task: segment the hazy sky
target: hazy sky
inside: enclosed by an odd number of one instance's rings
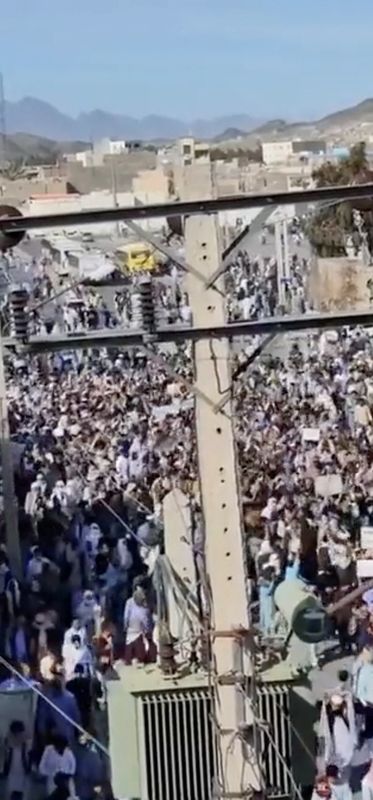
[[[15,100],[27,94],[52,102],[65,112],[74,114],[97,107],[138,116],[154,113],[184,118],[242,112],[258,117],[284,116],[294,118],[317,116],[373,95],[373,0],[215,0],[59,0],[15,0],[2,8],[0,63],[8,99]]]

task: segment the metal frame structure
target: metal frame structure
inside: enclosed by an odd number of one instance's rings
[[[339,327],[359,325],[366,326],[373,325],[373,308],[372,311],[344,312],[320,314],[307,314],[296,316],[271,317],[253,321],[245,321],[216,326],[190,327],[171,325],[157,328],[155,334],[151,336],[151,343],[161,344],[169,342],[179,343],[188,340],[194,342],[205,339],[216,339],[241,337],[259,334],[280,334],[289,331],[300,331],[316,329],[333,329]],[[90,348],[113,347],[139,347],[149,343],[148,331],[117,328],[112,330],[83,332],[69,336],[32,336],[25,344],[21,344],[13,338],[5,337],[2,345],[7,348],[16,347],[31,353],[54,352]]]
[[[114,208],[56,214],[38,215],[26,217],[3,217],[0,221],[0,231],[12,232],[32,230],[40,228],[52,228],[99,223],[157,218],[199,215],[214,213],[227,210],[241,210],[247,208],[273,207],[281,205],[312,203],[335,200],[340,201],[353,200],[373,197],[373,183],[366,184],[321,188],[298,191],[250,195],[239,195],[188,201]]]

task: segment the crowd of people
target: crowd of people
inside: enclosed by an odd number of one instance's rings
[[[308,273],[308,261],[300,247],[302,240],[300,221],[296,216],[287,227],[287,234],[293,246],[287,260],[284,254],[284,275],[279,274],[279,266],[276,255],[264,255],[260,252],[256,255],[251,255],[244,249],[235,250],[230,258],[226,276],[227,310],[229,319],[233,321],[265,318],[283,313],[300,314],[307,310],[307,306],[305,286]],[[263,244],[271,244],[270,251],[275,251],[275,240],[273,231],[264,226],[261,239]],[[282,246],[284,242],[282,233]]]
[[[155,599],[151,580],[152,554],[162,542],[162,499],[176,481],[188,493],[197,473],[192,473],[196,450],[191,403],[183,379],[192,379],[191,364],[184,350],[164,353],[165,361],[182,380],[180,384],[141,351],[119,352],[92,351],[39,358],[6,357],[9,424],[12,442],[20,456],[15,476],[20,515],[20,532],[22,547],[22,577],[18,581],[10,569],[6,549],[0,553],[0,651],[13,671],[10,676],[4,667],[3,691],[23,687],[25,678],[43,691],[36,712],[30,776],[24,769],[19,782],[23,786],[44,781],[45,797],[69,797],[73,787],[79,800],[91,800],[97,787],[107,794],[108,765],[84,732],[98,737],[105,693],[104,678],[118,658],[126,664],[155,662],[157,655],[154,627]],[[10,720],[9,737],[25,744],[25,733],[18,718]],[[16,789],[20,758],[7,777],[9,797],[23,788]],[[87,759],[96,765],[81,779]]]
[[[281,581],[291,582],[297,579],[326,606],[348,596],[364,577],[372,577],[372,548],[369,538],[373,523],[373,462],[372,458],[373,380],[373,343],[370,329],[345,328],[338,332],[314,332],[284,344],[283,357],[267,354],[253,364],[249,372],[239,377],[235,391],[236,425],[248,542],[248,564],[252,601],[259,604],[258,622],[263,650],[272,650],[277,639],[287,640],[290,632],[275,606],[276,588]],[[373,757],[372,709],[373,705],[373,593],[368,591],[350,603],[342,604],[330,618],[326,640],[317,646],[304,645],[302,650],[293,633],[288,642],[287,656],[294,673],[324,664],[330,658],[352,656],[349,675],[345,673],[342,686],[337,687],[324,701],[319,727],[320,760],[317,765],[322,772],[314,792],[322,797],[351,797],[351,786],[361,788],[367,798],[372,786],[372,769],[367,773],[367,765]],[[355,766],[361,776],[357,787]]]
[[[3,265],[10,283],[21,284],[29,292],[29,333],[33,335],[60,334],[72,334],[84,331],[88,332],[119,327],[130,328],[139,327],[138,316],[136,312],[139,293],[139,283],[145,275],[135,272],[131,275],[125,275],[118,269],[111,275],[107,276],[107,285],[103,288],[100,283],[106,280],[99,276],[82,279],[78,268],[68,277],[59,273],[48,250],[41,247],[41,257],[28,263],[18,256],[16,251],[10,251],[3,258]],[[169,261],[166,272],[152,274],[153,293],[157,316],[158,325],[185,323],[191,323],[191,313],[187,294],[182,289],[180,283],[180,269]],[[1,310],[7,331],[10,327],[10,313],[8,300],[6,295],[2,301]],[[20,280],[14,280],[14,275],[20,276]]]
[[[0,552],[0,691],[12,691],[27,686],[38,692],[32,740],[24,719],[10,718],[3,758],[4,793],[13,800],[25,800],[36,787],[46,799],[110,797],[108,761],[99,746],[105,696],[105,678],[118,658],[126,664],[155,662],[157,655],[152,555],[162,544],[162,500],[174,485],[193,498],[199,494],[193,395],[188,388],[194,373],[188,345],[163,352],[164,366],[142,351],[88,350],[36,357],[6,356],[10,437],[19,457],[15,474],[22,553],[21,575],[13,574],[5,545]],[[258,611],[259,650],[264,659],[271,656],[278,638],[287,641],[289,632],[275,608],[275,589],[279,582],[298,579],[326,605],[347,595],[357,584],[370,554],[362,546],[362,529],[373,527],[373,341],[367,329],[345,329],[328,333],[312,332],[261,355],[246,369],[237,370],[233,401],[245,529],[249,608]],[[373,700],[373,602],[368,595],[332,616],[328,644],[339,654],[354,655],[356,667],[326,702],[320,725],[322,775],[314,788],[329,797],[349,791],[351,764],[364,745],[369,763]],[[256,318],[277,313],[279,302],[276,262],[253,259],[244,252],[236,254],[227,276],[231,318]],[[159,285],[158,296],[168,321],[191,321],[191,310],[173,275],[173,281]],[[290,642],[286,651],[294,674],[322,663],[329,653],[325,646],[301,651]],[[131,324],[131,293],[123,288],[117,292],[111,317],[98,324]],[[297,314],[304,310],[303,262],[296,254],[289,265],[291,281],[287,290],[300,301]],[[345,719],[349,734],[356,732],[349,764],[339,757],[335,731]],[[103,314],[99,291],[76,289],[75,299]],[[50,329],[70,330],[62,297]],[[53,290],[43,272],[35,283],[39,300],[49,300]],[[70,319],[73,331],[90,321]],[[245,354],[238,354],[234,366],[242,365]],[[43,326],[46,318],[41,307],[38,319]]]

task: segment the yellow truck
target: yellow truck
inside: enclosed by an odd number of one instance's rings
[[[153,247],[145,242],[133,242],[119,247],[116,251],[116,256],[122,267],[127,271],[131,273],[136,272],[149,272],[157,269],[158,263]]]

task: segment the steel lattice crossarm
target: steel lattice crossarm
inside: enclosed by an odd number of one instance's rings
[[[264,318],[260,320],[239,322],[215,327],[196,327],[170,326],[157,328],[151,339],[152,343],[160,344],[170,342],[197,341],[213,338],[217,339],[231,338],[261,334],[276,334],[285,332],[318,329],[331,329],[352,325],[373,326],[373,309],[372,311],[346,312],[323,314],[305,314],[298,316],[287,316]],[[112,330],[83,332],[70,336],[33,336],[23,345],[13,338],[3,338],[4,347],[20,347],[26,352],[33,353],[52,352],[83,349],[89,347],[139,347],[149,343],[149,332],[142,330],[131,330],[118,328],[113,332]]]
[[[52,228],[91,223],[101,223],[152,218],[157,218],[199,215],[218,212],[232,209],[237,211],[247,208],[262,207],[331,201],[341,201],[373,197],[373,184],[367,184],[320,188],[307,190],[266,194],[239,195],[208,199],[135,206],[32,216],[10,216],[5,212],[0,219],[0,232],[13,233],[48,227]]]

